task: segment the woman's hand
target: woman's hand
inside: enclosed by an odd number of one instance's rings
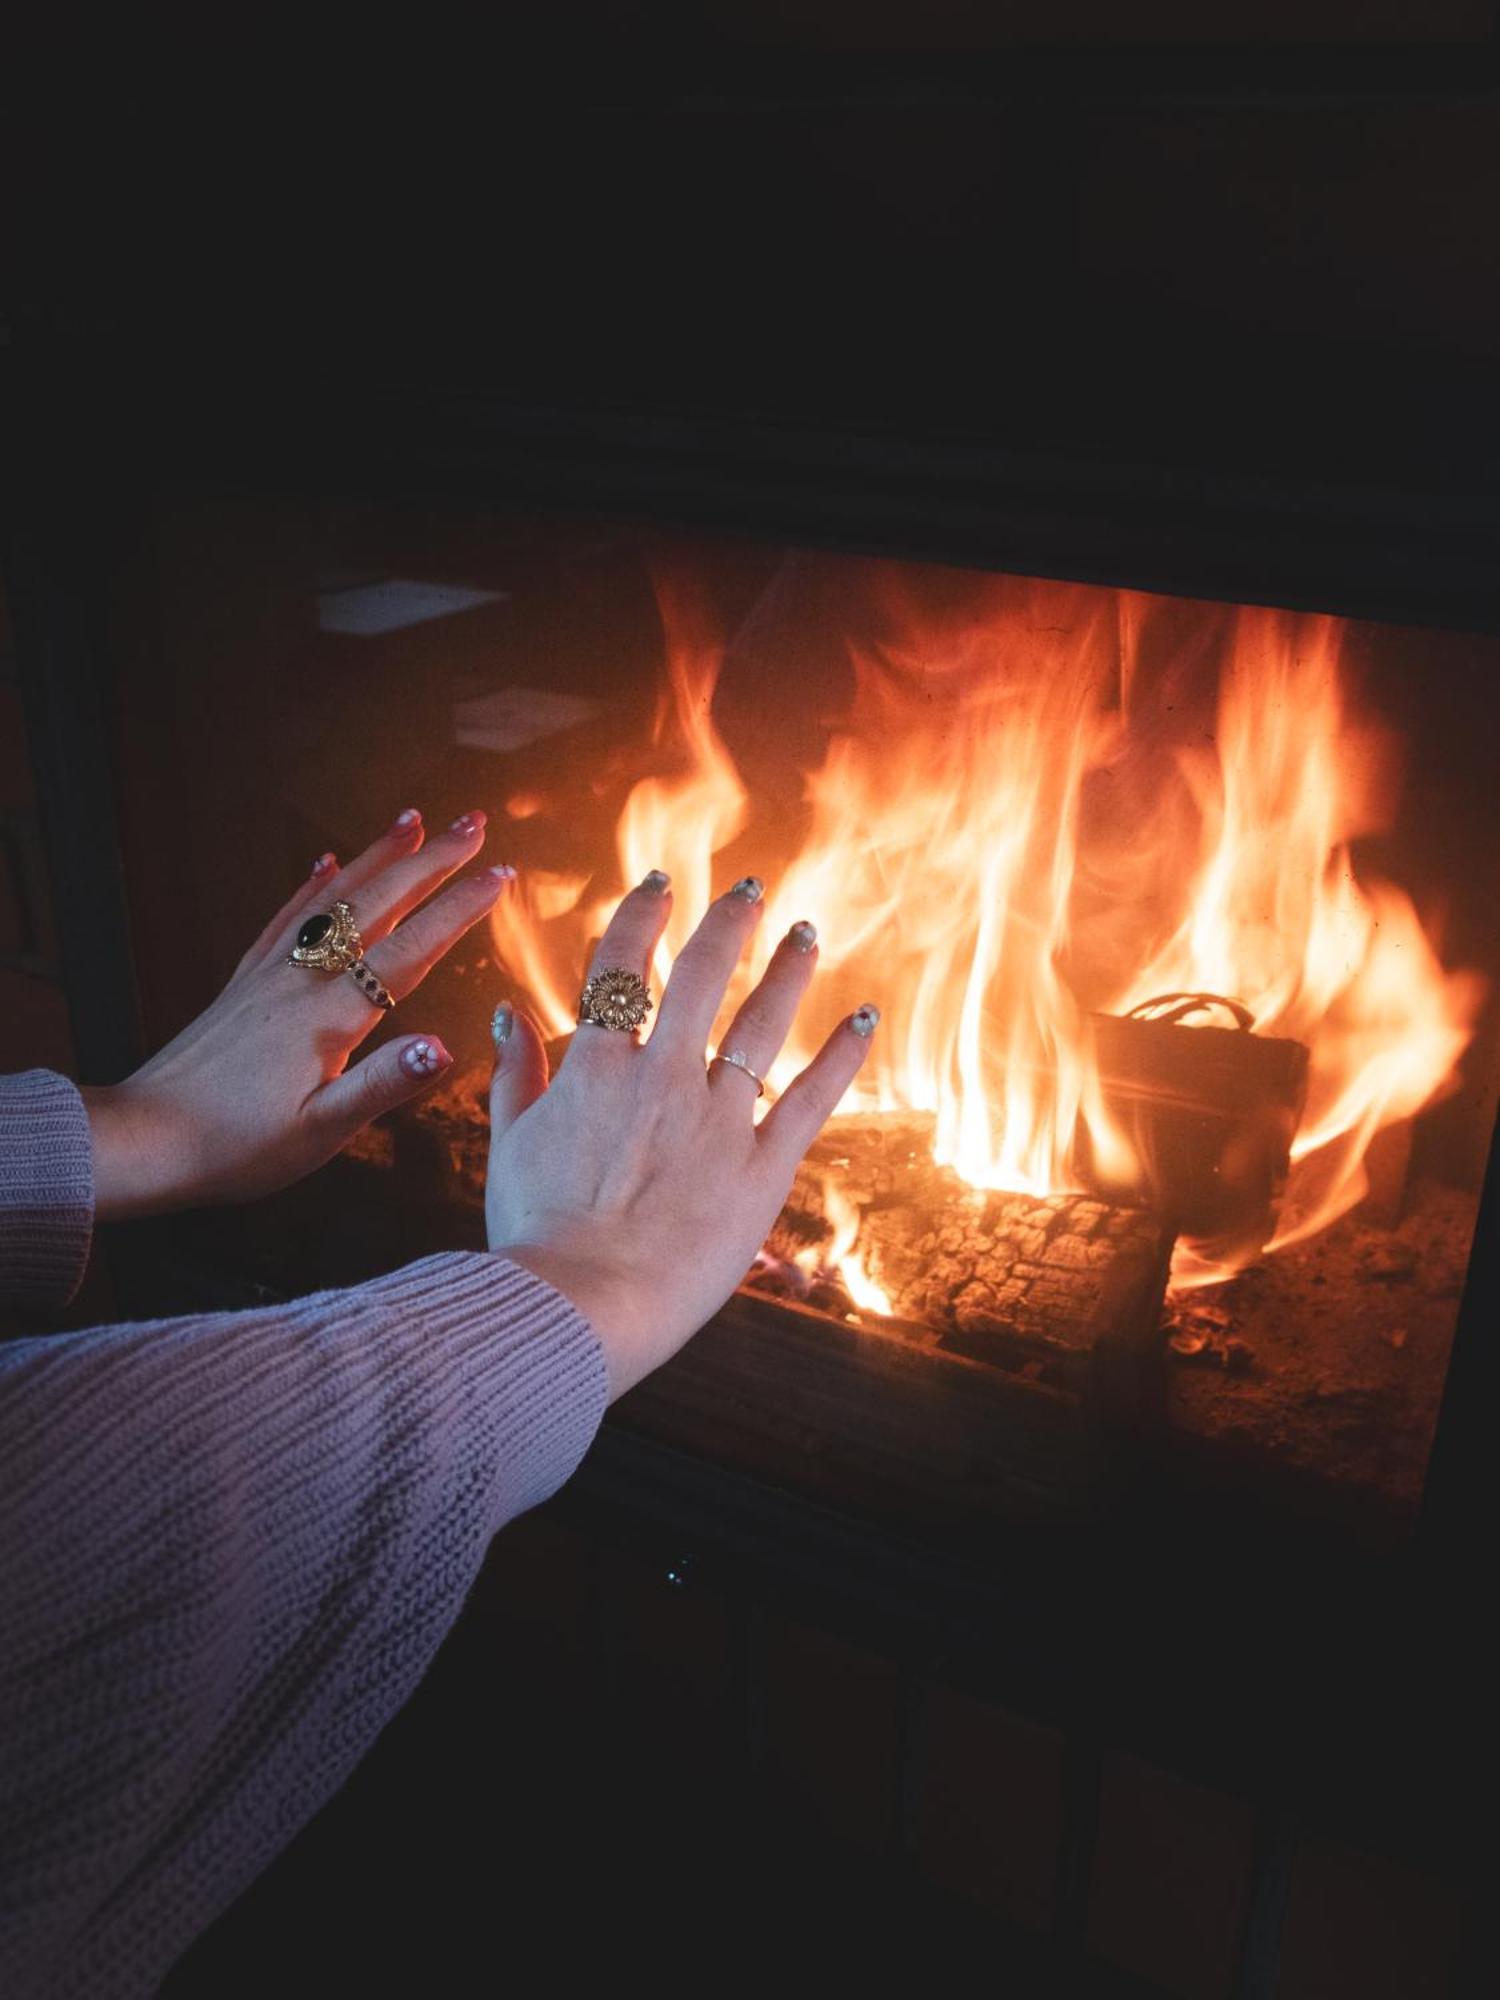
[[[490,1245],[555,1285],[590,1320],[604,1344],[613,1396],[621,1394],[680,1348],[741,1282],[786,1198],[798,1163],[861,1067],[879,1014],[865,1006],[843,1023],[757,1126],[755,1081],[728,1062],[705,1068],[706,1044],[732,973],[758,921],[761,887],[752,877],[715,902],[675,963],[650,1040],[581,1025],[552,1086],[536,1027],[506,1006],[497,1011],[487,1215]],[[771,1067],[816,968],[812,926],[798,924],[781,944],[721,1042],[761,1076]],[[624,899],[600,943],[592,971],[621,967],[645,976],[670,908],[665,876],[654,875]]]
[[[424,1090],[452,1061],[440,1039],[417,1033],[394,1039],[350,1070],[349,1055],[384,1017],[349,975],[290,965],[287,954],[306,918],[346,899],[354,910],[369,963],[397,1002],[412,992],[436,962],[489,910],[515,871],[492,868],[454,884],[429,903],[431,893],[476,855],[483,842],[484,813],[469,813],[426,844],[420,814],[409,810],[382,837],[342,871],[332,855],[321,857],[307,882],[267,927],[210,1008],[124,1084],[83,1091],[93,1131],[97,1211],[105,1220],[256,1197],[287,1185],[330,1159],[369,1121]]]

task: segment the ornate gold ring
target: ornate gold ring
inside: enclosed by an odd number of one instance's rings
[[[633,971],[621,968],[607,968],[593,975],[586,984],[579,1004],[579,1022],[615,1032],[631,1033],[642,1025],[653,1004],[641,977]]]
[[[394,999],[364,957],[362,939],[351,905],[341,900],[334,903],[329,911],[310,916],[299,929],[287,963],[335,974],[349,972],[368,1001],[384,1012],[394,1008]]]

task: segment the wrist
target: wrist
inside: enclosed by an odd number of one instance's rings
[[[156,1214],[181,1205],[179,1184],[186,1166],[186,1149],[162,1131],[149,1103],[126,1082],[117,1086],[83,1086],[80,1092],[89,1121],[92,1142],[96,1217],[104,1223]]]
[[[526,1269],[564,1297],[591,1326],[604,1350],[611,1403],[637,1383],[655,1365],[645,1357],[646,1343],[635,1326],[628,1301],[632,1288],[595,1260],[575,1257],[546,1245],[493,1243],[492,1252]]]

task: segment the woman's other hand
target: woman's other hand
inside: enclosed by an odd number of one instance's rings
[[[487,1215],[490,1244],[556,1286],[592,1322],[605,1347],[613,1395],[618,1396],[680,1348],[741,1282],[782,1206],[801,1158],[850,1085],[866,1056],[879,1014],[866,1006],[844,1021],[757,1126],[755,1079],[727,1061],[705,1067],[707,1041],[733,971],[760,917],[761,885],[751,877],[717,900],[677,959],[650,1039],[582,1024],[550,1088],[542,1043],[532,1022],[506,1006],[497,1011]],[[816,968],[816,942],[810,925],[800,924],[782,942],[720,1043],[762,1076],[776,1059]],[[665,876],[654,875],[623,899],[597,950],[592,971],[619,968],[645,977],[670,908]]]
[[[104,1220],[253,1198],[287,1185],[329,1160],[368,1122],[422,1092],[452,1061],[438,1037],[414,1032],[393,1039],[350,1069],[350,1055],[384,1016],[349,975],[288,964],[288,954],[306,919],[342,900],[352,905],[369,965],[397,1002],[409,995],[444,954],[487,913],[514,873],[508,868],[484,870],[432,894],[479,853],[486,816],[476,810],[427,842],[420,815],[412,809],[346,868],[326,854],[245,956],[217,1001],[137,1073],[120,1085],[83,1090],[94,1138],[97,1211]]]

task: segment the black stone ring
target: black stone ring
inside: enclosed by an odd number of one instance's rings
[[[351,905],[337,900],[328,912],[309,917],[300,928],[287,962],[331,973],[349,972],[369,1002],[384,1012],[395,1006],[393,997],[363,956],[363,944]]]
[[[329,972],[342,972],[350,969],[363,956],[363,944],[352,908],[346,901],[336,901],[329,911],[311,916],[301,925],[288,959],[289,963]]]

